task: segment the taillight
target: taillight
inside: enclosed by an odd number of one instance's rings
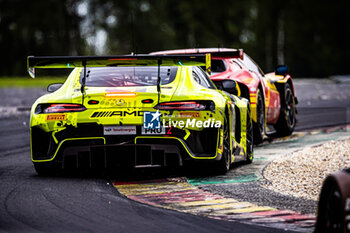
[[[162,110],[194,110],[198,111],[205,110],[214,111],[215,109],[215,105],[213,101],[178,101],[176,102],[166,102],[160,103],[154,107],[155,109]]]
[[[56,103],[54,104],[40,104],[36,107],[35,112],[36,114],[45,113],[55,113],[74,112],[78,112],[85,111],[86,109],[83,105],[77,104]]]
[[[153,99],[145,99],[140,102],[144,103],[153,103],[154,102]]]

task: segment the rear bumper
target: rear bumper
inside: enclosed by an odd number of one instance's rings
[[[51,133],[46,133],[38,129],[31,129],[32,162],[53,162],[62,164],[62,167],[101,167],[103,168],[124,166],[139,167],[155,167],[182,166],[184,161],[189,160],[217,160],[221,158],[221,154],[219,150],[218,151],[220,130],[204,132],[194,132],[185,139],[181,138],[183,135],[180,131],[178,137],[160,136],[150,136],[134,135],[133,137],[127,136],[123,137],[123,141],[119,141],[120,136],[116,137],[103,135],[95,128],[95,130],[84,130],[84,135],[77,131],[72,135],[76,137],[65,138],[61,136],[67,136],[67,132]],[[206,141],[199,143],[204,137],[213,142],[209,145]],[[99,135],[94,137],[87,132]],[[198,144],[202,144],[207,147],[199,147]]]
[[[56,161],[61,163],[63,168],[126,168],[124,167],[135,168],[160,167],[178,167],[183,165],[182,157],[181,157],[179,149],[173,145],[153,145],[142,144],[138,145],[104,145],[82,146],[78,146],[66,148],[62,154],[61,158],[57,158]]]

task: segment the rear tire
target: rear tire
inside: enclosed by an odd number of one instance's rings
[[[227,173],[229,171],[231,163],[230,148],[230,137],[229,133],[230,133],[228,121],[227,117],[225,116],[224,124],[223,128],[224,132],[223,131],[224,136],[223,143],[223,148],[222,157],[220,161],[218,163],[216,169],[218,174],[223,175]]]
[[[246,140],[246,163],[248,164],[252,163],[254,157],[253,150],[253,144],[254,140],[253,133],[253,128],[251,116],[250,111],[250,106],[248,106],[247,115],[247,123]]]
[[[337,183],[338,182],[331,177],[327,177],[322,187],[318,205],[318,210],[316,227],[315,232],[321,233],[325,233],[330,232],[339,233],[346,232],[345,228],[344,219],[344,209],[342,197],[340,188]]]
[[[280,115],[276,125],[274,127],[276,130],[276,135],[280,137],[287,136],[291,135],[294,130],[296,123],[296,110],[295,99],[291,88],[289,83],[286,83],[285,87],[284,88],[284,93],[279,93],[283,95],[281,99],[282,105]]]
[[[265,133],[265,107],[263,95],[263,94],[259,88],[257,92],[256,110],[257,118],[257,122],[253,122],[254,142],[255,144],[259,144],[263,142],[263,140]]]

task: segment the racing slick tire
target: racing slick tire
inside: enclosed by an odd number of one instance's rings
[[[250,116],[251,116],[250,111],[250,105],[247,112],[247,124],[246,141],[246,161],[244,161],[248,164],[252,163],[254,155],[253,154],[253,145],[254,141],[253,130],[252,120]]]
[[[226,114],[224,121],[223,130],[223,136],[224,136],[222,157],[220,160],[217,164],[216,168],[217,174],[223,175],[227,173],[229,171],[231,163],[230,148],[230,143],[229,126],[227,116]]]
[[[259,88],[257,92],[256,110],[257,118],[257,122],[253,122],[254,144],[258,144],[262,143],[265,133],[265,106],[264,101],[263,94]]]
[[[324,180],[319,198],[317,214],[317,219],[314,233],[326,233],[330,232],[339,233],[350,233],[350,170],[349,168],[342,171],[336,172],[330,175]]]
[[[35,162],[34,165],[34,167],[36,171],[39,176],[51,176],[56,175],[59,170],[57,164],[55,164],[51,162]]]
[[[295,100],[291,87],[289,83],[286,83],[285,87],[284,88],[284,93],[281,93],[281,110],[279,118],[276,125],[274,127],[276,131],[277,136],[282,137],[291,135],[294,130],[296,123],[296,107]]]

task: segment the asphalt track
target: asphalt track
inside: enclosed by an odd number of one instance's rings
[[[335,83],[330,80],[324,80],[312,79],[310,80],[296,80],[294,84],[296,97],[297,95],[299,102],[297,106],[298,112],[297,118],[298,122],[296,127],[296,131],[300,131],[321,128],[342,125],[350,124],[350,82],[346,83]]]
[[[6,112],[0,118],[0,185],[0,232],[169,232],[287,232],[282,229],[275,229],[233,222],[211,219],[145,205],[126,198],[114,188],[108,179],[76,175],[44,178],[37,176],[30,161],[28,118],[27,113],[11,114]],[[339,90],[325,92],[331,95],[330,98],[326,97],[316,89],[306,88],[312,84],[300,84],[298,90],[304,95],[300,100],[298,130],[342,124],[348,122],[348,115],[349,97],[332,98],[339,95]],[[25,106],[33,100],[28,95],[29,89],[20,95],[14,94],[17,98],[11,99],[11,92],[1,90],[0,95],[4,103],[18,102],[18,106]],[[308,89],[303,94],[303,88]],[[339,111],[330,111],[334,109],[339,109]],[[311,97],[306,96],[311,92]]]
[[[91,178],[84,176],[76,176],[50,177],[44,178],[37,176],[33,168],[30,158],[28,131],[28,116],[24,115],[1,120],[0,145],[0,232],[136,232],[177,232],[202,232],[283,232],[279,230],[238,223],[211,219],[149,206],[127,199],[116,190],[109,181],[101,178]]]

